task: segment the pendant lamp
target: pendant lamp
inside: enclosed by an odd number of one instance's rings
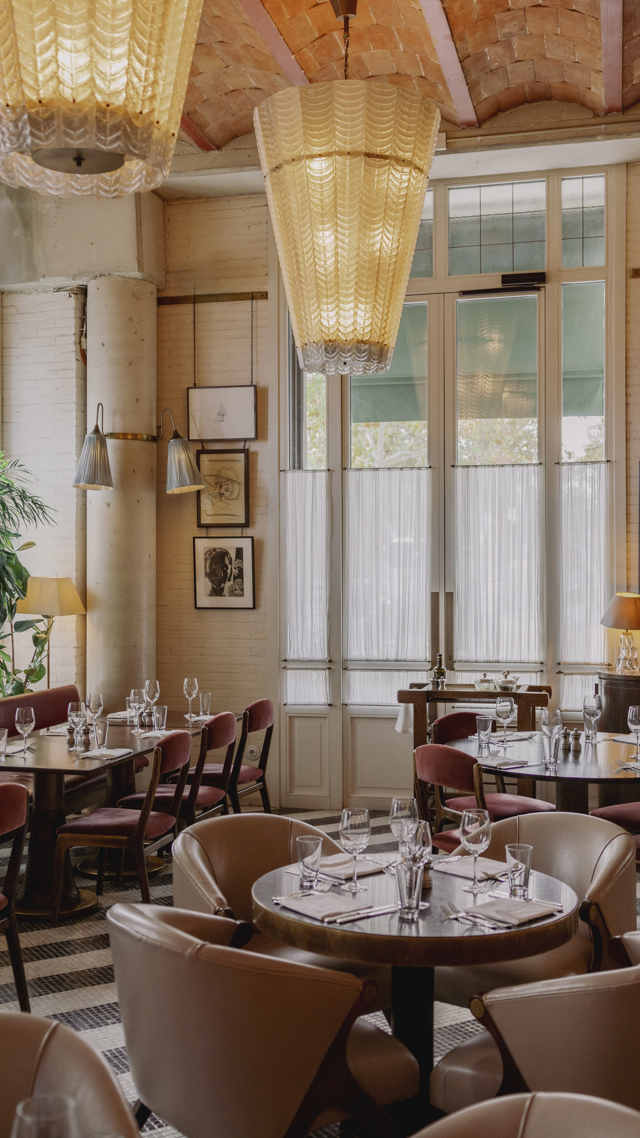
[[[162,424],[165,411],[169,411],[173,428],[173,433],[168,445],[166,490],[166,494],[180,494],[202,489],[204,482],[194,460],[188,441],[180,435],[176,428],[171,408],[165,408],[162,413],[159,439],[163,439]]]
[[[346,79],[283,89],[260,104],[253,113],[256,137],[300,366],[308,372],[364,374],[387,370],[395,344],[441,115],[434,102],[412,91],[384,83]]]
[[[108,197],[155,189],[168,173],[177,135],[204,0],[0,0],[0,178],[10,185],[58,195],[90,194]]]
[[[113,488],[113,483],[109,459],[106,436],[100,428],[98,421],[102,410],[102,427],[104,427],[104,409],[101,402],[97,406],[96,424],[93,430],[85,438],[73,485],[77,488],[87,490],[105,490]]]

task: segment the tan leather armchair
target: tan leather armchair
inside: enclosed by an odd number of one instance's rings
[[[157,906],[116,904],[109,910],[108,919],[117,989],[132,1076],[143,1106],[190,1138],[247,1138],[251,1133],[266,1138],[303,1138],[309,1131],[353,1115],[374,1126],[381,1138],[398,1134],[381,1107],[416,1095],[419,1079],[417,1061],[397,1039],[357,1018],[367,1011],[373,985],[350,974],[312,967],[232,947],[239,926],[229,919]],[[137,1113],[140,1123],[148,1115]]]
[[[116,1134],[125,1138],[138,1138],[138,1130],[134,1118],[111,1069],[101,1055],[75,1032],[57,1022],[25,1013],[0,1012],[0,1069],[2,1073],[2,1092],[0,1096],[0,1138],[10,1138],[16,1106],[23,1099],[35,1094],[61,1093],[76,1099],[80,1135],[102,1132]]]
[[[254,882],[269,871],[297,861],[296,837],[308,834],[321,836],[324,856],[341,852],[341,848],[323,832],[305,822],[277,815],[263,814],[236,814],[204,820],[183,831],[173,845],[173,896],[176,907],[208,913],[223,913],[248,922],[252,920],[251,890]],[[333,968],[372,978],[379,989],[371,1010],[387,1009],[391,1003],[391,971],[387,965],[372,965],[309,953],[256,932],[249,946],[249,950],[320,967]]]
[[[583,1095],[538,1093],[514,1095],[471,1107],[439,1121],[417,1134],[413,1138],[604,1138],[637,1138],[640,1133],[640,1114],[619,1105]]]
[[[578,1094],[590,1093],[640,1110],[640,1037],[637,1026],[640,1021],[640,966],[497,989],[471,1001],[471,1009],[487,1030],[446,1054],[431,1075],[431,1101],[447,1113],[509,1091],[565,1091]]]
[[[581,901],[579,931],[570,942],[552,951],[515,961],[471,967],[436,968],[436,999],[466,1007],[473,995],[499,987],[585,973],[610,965],[606,949],[609,939],[636,928],[635,845],[630,835],[618,827],[587,815],[564,813],[543,814],[525,815],[493,823],[487,857],[506,861],[505,847],[508,843],[519,842],[533,845],[532,868],[555,877],[572,887]]]

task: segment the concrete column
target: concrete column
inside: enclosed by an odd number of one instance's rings
[[[87,491],[87,690],[101,690],[107,711],[124,708],[124,701],[132,687],[142,687],[146,678],[156,678],[156,443],[109,438],[108,445],[114,488],[109,491]],[[90,282],[87,295],[87,430],[92,430],[98,401],[104,403],[104,431],[156,435],[157,349],[157,319],[156,286],[145,281],[109,275]]]

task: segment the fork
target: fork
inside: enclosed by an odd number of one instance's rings
[[[500,926],[482,917],[478,914],[471,914],[461,910],[451,902],[444,902],[441,907],[448,919],[456,919],[463,922],[468,921],[471,925],[476,924],[496,931]]]
[[[272,897],[272,902],[275,904],[280,904],[285,900],[292,898],[301,898],[309,896],[315,893],[326,893],[332,888],[333,882],[327,882],[320,882],[314,889],[299,890],[291,894],[279,897]]]

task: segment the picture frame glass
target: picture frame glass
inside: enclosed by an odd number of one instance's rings
[[[205,441],[255,439],[257,435],[256,402],[256,387],[251,385],[192,387],[187,389],[188,403],[188,440],[207,440]]]
[[[254,547],[253,537],[237,537],[233,535],[216,535],[209,537],[194,537],[194,577],[195,607],[203,609],[254,609],[255,603]]]
[[[200,449],[197,453],[197,463],[205,485],[203,490],[198,491],[198,516],[197,523],[200,528],[218,527],[249,526],[249,452],[244,450],[210,451]]]

